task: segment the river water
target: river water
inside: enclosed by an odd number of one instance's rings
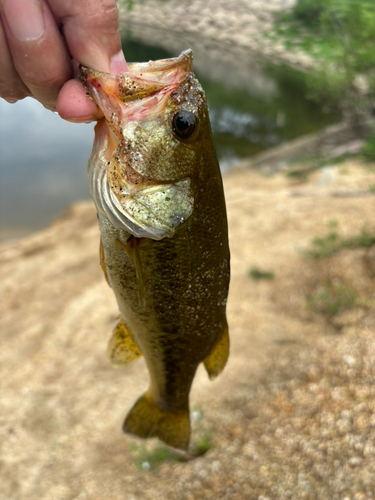
[[[45,226],[75,201],[89,198],[86,177],[87,161],[91,152],[93,136],[93,124],[73,124],[63,121],[56,115],[44,109],[38,102],[29,98],[12,105],[0,99],[0,240],[22,236]],[[257,153],[269,147],[319,129],[336,120],[335,116],[324,114],[318,107],[307,100],[300,88],[283,78],[272,76],[248,58],[241,62],[237,57],[217,58],[201,54],[198,45],[195,49],[195,71],[207,95],[213,131],[221,167],[225,171],[240,159]],[[132,40],[126,40],[124,46],[128,61],[143,61],[173,56],[178,53]]]

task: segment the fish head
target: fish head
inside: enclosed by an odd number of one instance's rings
[[[99,213],[105,215],[116,228],[127,231],[137,237],[146,237],[156,239],[173,236],[177,227],[190,216],[194,208],[195,180],[199,175],[200,160],[203,143],[202,134],[210,130],[206,98],[202,88],[192,72],[192,51],[188,50],[176,58],[150,62],[129,64],[129,72],[113,75],[81,67],[81,77],[89,93],[105,116],[96,126],[93,151],[90,159],[88,173],[90,190]]]

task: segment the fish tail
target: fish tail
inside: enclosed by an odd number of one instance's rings
[[[128,414],[123,425],[123,431],[144,438],[158,437],[162,441],[173,448],[187,449],[189,444],[190,436],[190,421],[188,403],[185,409],[172,412],[161,408],[155,403],[147,391],[135,404]]]

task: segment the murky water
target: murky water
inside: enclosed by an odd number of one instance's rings
[[[65,122],[30,98],[12,105],[0,99],[0,236],[3,240],[33,231],[49,223],[73,202],[89,198],[86,177],[86,168],[92,145],[93,135],[93,125],[73,124]],[[242,55],[237,57],[219,55],[210,57],[199,51],[199,47],[192,47],[195,51],[194,69],[207,94],[213,131],[221,165],[224,170],[240,159],[254,154],[268,147],[318,129],[338,118],[323,114],[320,109],[306,100],[301,90],[291,83],[269,76],[261,67]],[[128,61],[140,61],[175,56],[176,52],[126,39],[123,45]]]

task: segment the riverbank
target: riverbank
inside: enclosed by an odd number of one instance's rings
[[[213,60],[223,58],[232,62],[233,57],[239,59],[239,65],[243,58],[286,64],[299,70],[311,68],[312,59],[302,50],[287,49],[281,41],[276,42],[268,36],[273,32],[275,16],[281,12],[287,12],[295,4],[295,0],[244,0],[236,2],[209,0],[194,0],[182,2],[178,0],[171,0],[167,2],[159,0],[146,0],[140,3],[136,3],[129,12],[124,1],[118,1],[121,23],[125,31],[130,30],[132,38],[140,40],[150,45],[154,44],[169,49],[182,50],[187,47],[198,44],[202,52],[209,51]]]
[[[340,500],[346,497],[360,500],[373,498],[375,441],[373,368],[375,361],[374,328],[375,254],[369,238],[359,238],[360,233],[374,235],[374,166],[354,158],[311,172],[303,182],[280,171],[271,177],[248,169],[233,171],[224,176],[229,222],[232,259],[232,277],[228,307],[232,351],[227,368],[213,383],[200,368],[192,390],[193,442],[206,448],[206,454],[189,462],[177,462],[154,440],[143,446],[142,442],[121,434],[121,424],[127,410],[147,385],[148,375],[142,359],[124,369],[114,369],[105,358],[106,345],[118,313],[113,295],[106,283],[98,262],[99,235],[93,203],[78,203],[49,228],[26,239],[0,246],[1,403],[1,500],[75,500],[90,499],[117,500],[278,499]],[[322,254],[315,258],[306,251],[317,250]],[[313,237],[319,237],[321,245],[312,244]]]

